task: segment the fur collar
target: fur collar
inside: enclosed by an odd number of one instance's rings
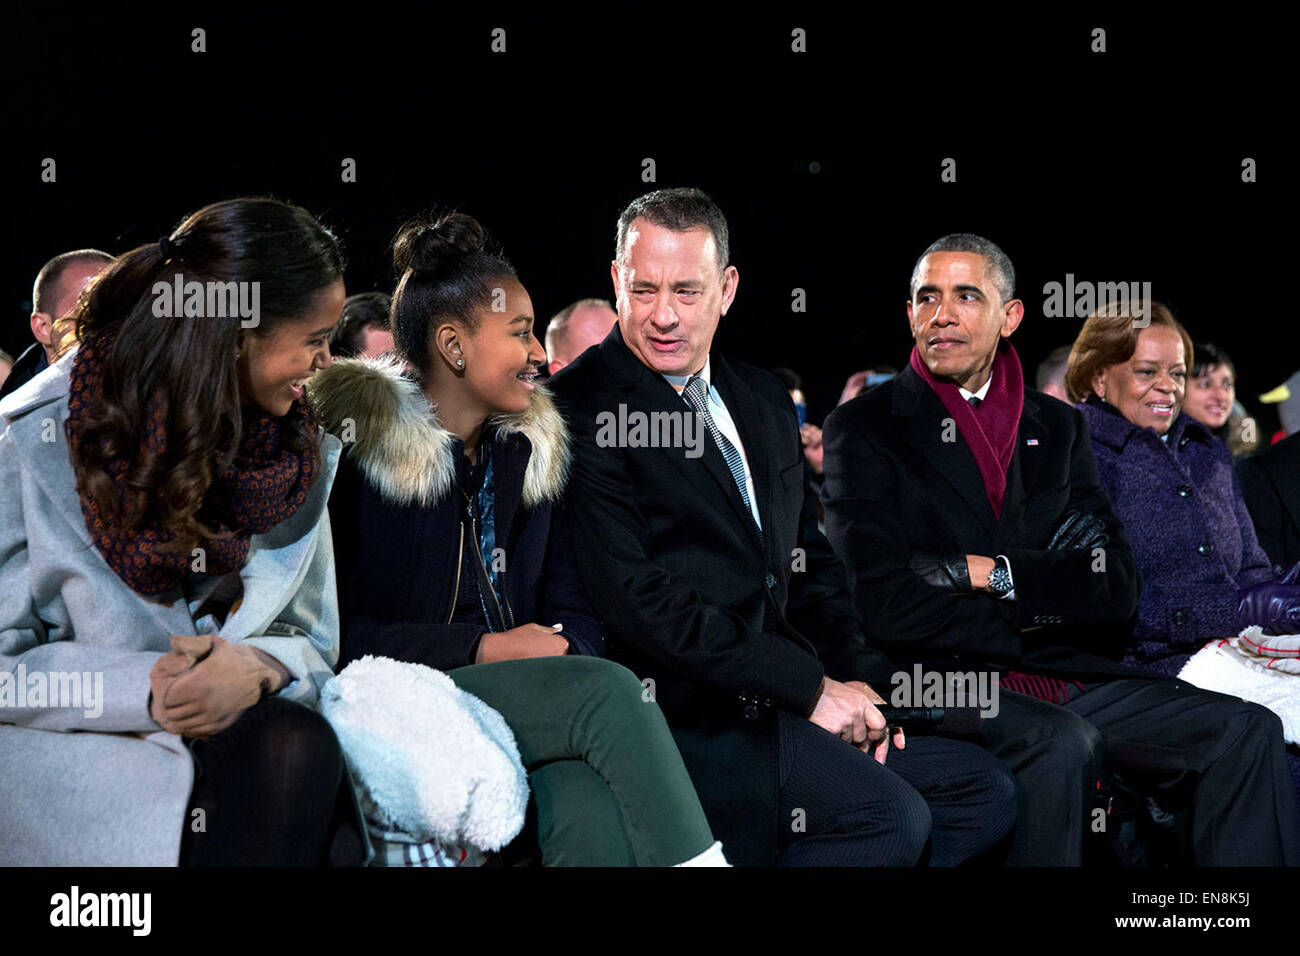
[[[454,437],[438,423],[429,402],[416,382],[403,376],[401,363],[393,357],[373,359],[338,359],[308,380],[309,394],[328,431],[344,440],[346,451],[383,498],[397,504],[433,505],[449,493],[455,480]],[[494,416],[498,441],[517,433],[526,437],[533,447],[526,467],[522,496],[523,506],[532,507],[562,495],[567,480],[570,462],[567,429],[547,390],[539,383],[528,409],[519,414]]]

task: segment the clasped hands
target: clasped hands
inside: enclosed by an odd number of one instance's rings
[[[289,672],[271,656],[249,645],[233,644],[214,634],[171,637],[171,651],[158,659],[150,674],[150,714],[165,731],[188,737],[205,739],[231,726],[245,710],[258,702],[264,695],[280,688],[289,678]]]
[[[886,703],[868,684],[860,681],[839,682],[825,676],[822,682],[817,702],[808,719],[824,729],[857,746],[866,753],[869,749],[878,763],[885,764],[891,738],[895,747],[901,751],[906,746],[902,728],[888,729],[887,722],[875,705]]]

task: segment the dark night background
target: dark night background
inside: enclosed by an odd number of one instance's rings
[[[9,7],[0,41],[9,74],[3,87],[5,213],[0,346],[15,355],[28,344],[31,280],[51,255],[86,245],[117,253],[158,238],[200,205],[241,195],[270,194],[308,207],[342,238],[350,293],[391,286],[386,247],[404,218],[435,206],[478,216],[516,262],[542,321],[576,297],[609,296],[615,217],[630,198],[655,187],[695,184],[712,194],[729,218],[741,287],[715,344],[728,357],[802,372],[814,422],[830,411],[848,374],[876,361],[902,367],[910,347],[903,310],[911,264],[928,243],[948,231],[975,231],[1001,244],[1016,265],[1028,316],[1014,338],[1029,380],[1039,359],[1075,337],[1080,320],[1042,318],[1044,282],[1147,280],[1198,340],[1213,340],[1237,360],[1240,396],[1269,434],[1277,419],[1254,399],[1299,367],[1291,293],[1293,250],[1275,239],[1295,207],[1283,137],[1294,121],[1293,30],[1244,5],[1198,13],[1186,5],[1146,22],[1103,7],[1012,15],[982,3],[957,14],[928,4],[864,5],[849,15],[788,3],[743,16],[631,3],[519,14],[486,4],[397,8],[376,4],[261,6],[43,3]],[[308,926],[407,926],[409,913],[456,927],[455,915],[489,906],[493,922],[459,921],[478,938],[499,926],[508,901],[511,928],[586,923],[637,908],[617,930],[676,943],[681,926],[725,926],[729,944],[750,924],[766,932],[795,916],[869,934],[920,925],[923,937],[960,932],[968,949],[986,926],[1041,921],[1059,936],[1113,928],[1133,891],[1252,888],[1252,915],[1284,914],[1295,883],[1270,872],[1252,879],[1154,871],[999,872],[995,879],[932,871],[891,873],[888,884],[845,882],[842,875],[735,874],[735,897],[787,920],[748,920],[714,891],[674,894],[668,922],[654,923],[662,884],[577,893],[562,875],[500,893],[483,882],[408,889],[334,873],[329,889],[294,879]],[[153,889],[158,935],[238,933],[242,944],[290,886],[282,875],[241,872],[235,885],[226,874],[114,875],[110,886]],[[41,929],[51,889],[66,891],[71,877],[51,870],[9,881],[11,909]],[[260,904],[203,920],[235,887]],[[791,28],[808,30],[808,54],[790,53]],[[1089,53],[1091,29],[1107,29],[1108,53]],[[490,53],[490,30],[507,29],[507,54]],[[340,182],[342,158],[358,160],[358,183]],[[807,290],[808,313],[791,315],[792,288]],[[190,53],[192,28],[207,29],[207,53]],[[1241,183],[1242,158],[1257,160],[1259,182]],[[40,182],[42,158],[57,160],[57,184]],[[957,183],[940,182],[942,158],[957,159]],[[657,160],[657,182],[641,182],[642,158]]]
[[[1002,245],[1015,263],[1028,317],[1014,338],[1029,379],[1042,356],[1074,338],[1080,320],[1041,317],[1045,281],[1148,281],[1194,336],[1224,347],[1239,365],[1239,396],[1270,431],[1276,420],[1255,399],[1299,366],[1282,280],[1292,252],[1270,238],[1291,200],[1279,135],[1281,32],[1267,26],[1194,19],[1144,23],[1107,13],[962,17],[909,6],[887,21],[859,14],[847,19],[798,6],[742,22],[722,15],[673,16],[650,7],[599,15],[387,10],[374,5],[326,15],[320,6],[278,10],[99,8],[57,4],[20,12],[10,35],[7,249],[0,313],[0,346],[15,355],[28,344],[31,280],[47,257],[82,245],[120,252],[163,235],[185,214],[208,202],[244,194],[270,194],[306,206],[345,243],[348,292],[392,288],[386,247],[403,218],[431,207],[462,209],[484,221],[516,264],[543,323],[579,296],[612,297],[608,272],[617,213],[636,194],[665,185],[700,185],[728,215],[741,287],[715,344],[722,353],[766,367],[788,365],[803,374],[814,422],[829,412],[847,375],[874,362],[903,366],[910,346],[903,309],[912,261],[931,240],[949,231],[977,231]],[[1108,53],[1089,53],[1092,27],[1107,28]],[[808,54],[790,53],[790,29],[808,30]],[[1241,160],[1257,159],[1259,183],[1241,183]],[[507,53],[490,53],[490,30],[507,29]],[[340,182],[342,158],[358,160],[357,183]],[[58,183],[40,182],[41,160],[56,158]],[[207,30],[207,53],[189,52],[194,26]],[[942,158],[957,159],[957,183],[940,182]],[[807,314],[789,311],[794,287],[807,290]],[[657,162],[657,183],[640,181],[645,156]]]

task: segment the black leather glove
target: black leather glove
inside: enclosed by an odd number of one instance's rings
[[[1109,540],[1109,536],[1105,529],[1105,523],[1098,518],[1086,512],[1070,512],[1056,529],[1045,550],[1090,549],[1104,546]]]
[[[923,555],[913,556],[909,565],[911,570],[922,577],[928,584],[939,589],[956,593],[973,594],[965,553],[940,557]]]
[[[1300,633],[1300,583],[1296,583],[1300,575],[1300,563],[1296,563],[1279,581],[1262,583],[1239,591],[1238,617],[1242,627],[1258,625],[1269,635]]]

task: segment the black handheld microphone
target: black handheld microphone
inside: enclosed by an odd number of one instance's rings
[[[980,731],[984,718],[979,709],[974,707],[953,707],[913,708],[895,707],[881,704],[876,706],[891,728],[895,726],[914,733],[946,733],[965,736],[976,734]]]

